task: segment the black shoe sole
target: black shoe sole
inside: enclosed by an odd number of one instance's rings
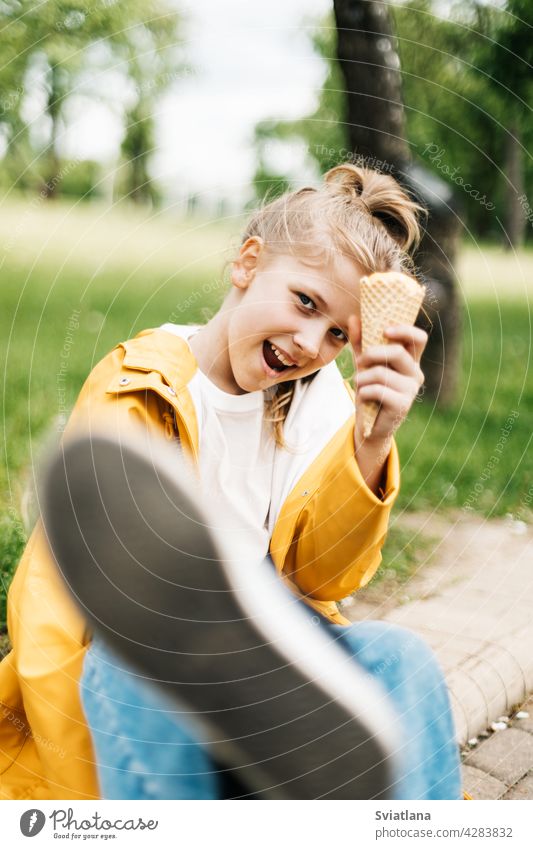
[[[160,687],[165,697],[190,709],[215,759],[231,768],[241,784],[259,798],[312,799],[388,799],[394,758],[393,716],[380,689],[328,635],[283,587],[270,564],[240,564],[225,555],[218,531],[209,526],[221,518],[209,516],[176,449],[141,438],[118,443],[100,434],[67,442],[51,464],[43,486],[43,519],[52,550],[65,580],[88,621],[116,651]]]

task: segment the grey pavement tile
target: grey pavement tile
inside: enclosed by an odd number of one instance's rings
[[[474,767],[467,765],[463,765],[463,788],[476,800],[495,800],[501,798],[505,793],[507,789],[507,785],[497,779]]]
[[[482,587],[469,582],[465,582],[460,585],[453,587],[446,587],[440,595],[446,605],[451,601],[464,607],[464,609],[482,616],[505,616],[514,609],[520,610],[526,607],[530,600],[522,598],[515,593],[509,592],[507,586],[501,592],[492,585]]]
[[[440,631],[433,629],[424,632],[432,642],[431,644],[435,647],[435,650],[446,649],[450,649],[454,651],[458,651],[466,657],[479,654],[487,644],[484,639],[476,637],[466,637],[462,634],[451,633],[450,631]]]
[[[388,613],[386,618],[416,630],[423,628],[427,633],[434,632],[444,635],[449,635],[456,638],[461,637],[472,653],[488,642],[507,636],[518,627],[517,623],[494,614],[488,609],[482,613],[473,609],[469,602],[467,593],[460,602],[456,599],[442,599],[427,601],[416,601],[395,609]],[[530,614],[526,624],[531,622]]]
[[[515,719],[512,720],[512,727],[513,727],[521,731],[527,732],[533,735],[533,711],[531,711],[528,719],[519,720]]]
[[[461,667],[449,672],[446,679],[452,699],[460,708],[460,712],[466,723],[466,736],[460,735],[459,740],[462,744],[468,738],[473,736],[488,726],[491,720],[488,710],[487,700],[484,693],[473,676],[465,672]]]
[[[459,743],[477,735],[501,714],[507,714],[533,690],[533,623],[531,619],[533,600],[530,560],[533,539],[517,540],[502,534],[502,528],[492,523],[479,522],[479,527],[459,522],[453,528],[443,528],[441,557],[449,544],[455,561],[445,569],[433,568],[431,580],[412,584],[412,600],[386,611],[380,618],[402,625],[422,636],[435,652],[446,677],[456,724]],[[505,751],[498,758],[502,774],[497,776],[491,768],[494,777],[510,777],[509,784],[517,781],[516,772],[522,770],[520,777],[527,772],[528,765],[519,752],[512,765]],[[533,696],[529,702],[530,719],[515,720],[503,735],[513,730],[529,738],[522,748],[527,752],[533,739]],[[480,754],[495,737],[488,738],[471,757],[485,757]],[[486,553],[480,564],[479,547],[481,539]],[[508,556],[508,544],[512,543],[512,556]],[[405,593],[410,594],[409,584]]]
[[[515,691],[520,693],[519,700],[521,701],[525,698],[526,670],[523,651],[515,645],[513,651],[511,639],[507,636],[504,640],[488,643],[482,653],[484,659],[492,666],[494,670],[505,682],[508,689],[508,697],[514,697]],[[533,624],[526,630],[529,640],[533,640]],[[518,684],[518,691],[516,689]]]
[[[466,638],[464,636],[454,634],[444,631],[439,631],[418,623],[414,623],[406,626],[420,635],[434,651],[442,664],[442,658],[446,656],[455,658],[454,666],[460,666],[468,657],[478,655],[486,646],[485,641],[476,639]],[[451,668],[449,662],[447,667]]]
[[[468,719],[461,704],[456,698],[453,692],[449,691],[450,702],[453,716],[457,742],[459,746],[464,745],[470,736],[469,734]]]
[[[527,712],[531,715],[528,718],[519,720],[517,719],[513,719],[512,726],[520,730],[530,732],[528,733],[533,734],[533,697],[530,697],[526,703],[521,706],[520,710]]]
[[[518,630],[513,633],[501,638],[498,643],[501,650],[507,652],[521,668],[523,676],[523,685],[521,689],[522,695],[514,698],[510,704],[521,702],[529,693],[533,692],[533,654],[530,647],[533,643],[533,622],[526,627]]]
[[[482,613],[485,618],[487,614],[491,621],[485,625],[484,635],[488,641],[493,642],[500,640],[503,637],[514,634],[518,630],[531,625],[531,609],[532,603],[528,601],[527,605],[517,604],[513,605],[503,612],[499,612],[490,606]]]
[[[435,650],[436,655],[442,670],[446,673],[454,669],[460,668],[462,664],[466,661],[469,656],[468,648],[463,645],[455,647],[453,641],[444,644]]]
[[[519,564],[518,568],[504,576],[500,574],[496,580],[494,574],[489,576],[484,572],[480,572],[469,581],[469,586],[476,591],[483,592],[489,589],[493,595],[497,595],[501,599],[508,600],[512,604],[516,603],[520,604],[524,604],[533,600],[533,590],[531,586],[530,564],[525,560]]]
[[[416,630],[422,628],[428,632],[438,632],[444,635],[463,635],[474,640],[485,643],[484,633],[490,623],[484,623],[474,618],[471,610],[467,612],[458,611],[454,603],[441,603],[439,599],[430,601],[416,601],[402,606],[393,610],[387,615],[388,619]]]
[[[533,737],[526,732],[520,731],[515,728],[509,728],[503,731],[496,732],[466,758],[465,765],[472,766],[490,774],[502,781],[508,786],[515,784],[518,780],[528,773],[533,763]]]
[[[473,679],[482,692],[487,706],[488,721],[486,725],[496,716],[506,713],[509,706],[524,697],[524,676],[523,671],[515,658],[506,651],[497,646],[492,645],[487,647],[476,657],[470,658],[461,665],[462,671]]]
[[[533,772],[520,779],[513,787],[512,786],[502,798],[508,800],[533,800]]]

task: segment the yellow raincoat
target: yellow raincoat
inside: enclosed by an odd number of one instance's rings
[[[91,638],[83,619],[66,592],[48,549],[40,521],[30,538],[9,591],[8,627],[13,649],[0,665],[0,799],[75,799],[98,798],[98,788],[91,740],[81,706],[78,689],[84,655]],[[304,473],[283,504],[271,538],[270,554],[283,580],[311,606],[337,624],[347,624],[334,603],[368,582],[379,566],[391,508],[399,489],[399,460],[394,442],[389,456],[383,498],[376,497],[365,484],[353,455],[353,417],[339,430]],[[83,387],[66,430],[104,426],[118,435],[139,424],[180,444],[194,462],[198,453],[198,431],[194,405],[187,387],[198,367],[186,341],[163,330],[149,330],[118,346],[94,368]]]

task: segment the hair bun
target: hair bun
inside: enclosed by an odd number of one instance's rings
[[[402,250],[407,251],[416,246],[420,239],[420,231],[418,221],[418,215],[425,210],[409,196],[393,177],[368,168],[350,163],[344,163],[329,170],[324,176],[325,183],[334,193],[346,195],[347,202],[356,204],[366,213],[381,222],[390,236]]]

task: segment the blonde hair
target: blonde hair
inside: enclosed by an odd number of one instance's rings
[[[344,163],[328,171],[324,176],[324,183],[318,188],[309,187],[287,193],[264,205],[252,217],[243,236],[243,242],[252,237],[261,238],[266,253],[295,253],[305,257],[306,262],[335,262],[335,255],[340,254],[359,263],[365,274],[394,270],[414,274],[414,267],[410,253],[419,243],[420,235],[418,216],[424,209],[407,194],[393,177],[353,163]],[[283,426],[294,393],[294,380],[277,384],[274,394],[267,393],[265,402],[267,419],[272,422],[277,445],[283,445]]]

